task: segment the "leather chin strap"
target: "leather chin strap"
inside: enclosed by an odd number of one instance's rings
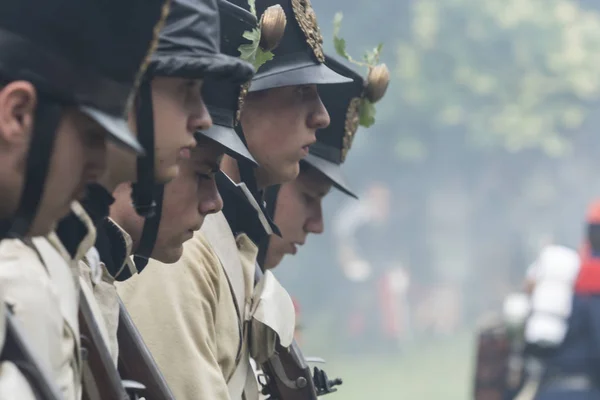
[[[140,86],[136,103],[136,118],[138,135],[138,139],[146,152],[145,156],[137,158],[137,182],[132,185],[132,199],[135,210],[141,217],[149,217],[155,214],[157,208],[155,200],[153,196],[155,189],[155,137],[152,96],[151,87],[151,80],[148,78],[143,80]]]
[[[281,185],[276,185],[265,188],[265,195],[266,211],[268,216],[274,221],[278,195]],[[269,237],[266,237],[259,245],[257,260],[258,265],[264,270],[264,265],[268,251]]]
[[[156,184],[155,177],[155,138],[154,119],[151,84],[151,78],[146,78],[141,84],[138,92],[137,103],[137,113],[136,117],[138,132],[138,138],[146,152],[146,156],[137,158],[137,182],[132,185],[132,199],[136,212],[145,219],[138,248],[133,258],[138,272],[144,269],[153,251],[158,233],[162,210],[164,185]]]
[[[280,235],[279,231],[274,223],[274,218],[277,196],[279,191],[280,185],[276,185],[266,188],[264,192],[259,190],[255,173],[255,166],[245,159],[238,160],[238,166],[240,173],[240,177],[260,205],[266,203],[266,214],[272,224],[275,228],[273,233]],[[268,235],[258,244],[259,250],[257,257],[257,262],[260,267],[264,269],[264,263],[267,254],[269,239]],[[236,132],[246,147],[248,147],[241,125],[236,126]]]
[[[146,217],[144,223],[138,247],[134,256],[134,260],[138,273],[144,269],[148,262],[152,254],[157,238],[162,212],[162,206],[164,194],[164,185],[155,185],[153,197],[156,203],[154,215]]]
[[[28,234],[35,218],[43,195],[58,128],[63,108],[62,104],[41,98],[35,110],[35,118],[31,141],[27,157],[24,184],[18,208],[12,217],[0,221],[0,239],[11,237],[16,238],[21,238]]]
[[[262,198],[263,193],[259,190],[255,174],[255,167],[252,163],[245,159],[238,159],[237,161],[240,174],[240,178],[242,182],[246,184],[247,188],[254,197],[257,202],[262,203],[263,199]],[[240,123],[235,129],[236,133],[247,148],[249,147],[246,140]]]

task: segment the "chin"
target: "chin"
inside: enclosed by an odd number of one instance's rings
[[[170,166],[161,166],[159,170],[156,173],[155,179],[158,184],[165,184],[171,181],[176,178],[179,172],[179,165],[176,163]]]
[[[284,257],[284,254],[280,253],[276,254],[268,254],[265,260],[265,269],[273,269],[277,267],[280,264]]]
[[[166,264],[172,264],[176,262],[181,258],[183,252],[183,248],[181,245],[179,248],[166,250],[167,251],[162,251],[158,254],[153,253],[152,258]]]
[[[279,183],[283,183],[290,182],[297,178],[299,174],[300,170],[298,161],[293,163],[293,164],[285,166],[280,169],[278,173],[279,177]]]

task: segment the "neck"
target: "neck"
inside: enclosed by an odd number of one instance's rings
[[[131,153],[115,146],[111,146],[108,152],[107,163],[107,167],[103,176],[99,179],[99,183],[107,189],[112,194],[120,184],[126,182],[135,182],[137,175],[137,157]]]
[[[131,193],[130,184],[119,184],[114,192],[115,201],[110,208],[110,218],[125,231],[130,235],[132,242],[132,249],[134,253],[137,248],[139,241],[141,226],[143,226],[143,219],[136,214],[131,201]]]

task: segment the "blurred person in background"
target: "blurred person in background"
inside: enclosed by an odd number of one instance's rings
[[[349,203],[340,208],[334,220],[334,232],[339,263],[350,287],[345,293],[352,298],[344,300],[349,308],[346,317],[347,330],[351,336],[350,343],[352,347],[375,346],[376,349],[385,350],[396,348],[409,334],[407,294],[410,284],[409,274],[398,259],[397,248],[391,231],[393,227],[390,221],[392,209],[390,191],[387,185],[381,182],[373,182],[359,202]]]
[[[594,202],[588,210],[586,236],[579,253],[563,246],[551,245],[545,247],[538,258],[528,269],[523,290],[529,295],[529,309],[522,335],[523,342],[524,374],[523,385],[507,398],[519,400],[561,400],[565,399],[586,400],[600,399],[600,202]]]
[[[535,384],[525,385],[523,390],[515,399],[524,400],[528,397],[543,400],[585,400],[600,399],[600,202],[596,201],[588,209],[585,241],[572,268],[566,263],[560,266],[561,270],[551,275],[557,278],[567,276],[572,269],[576,278],[569,288],[561,293],[560,289],[553,287],[543,288],[540,282],[549,280],[548,274],[538,268],[535,274],[537,278],[533,291],[532,304],[533,311],[526,334],[528,341],[527,354],[538,359],[541,364],[543,372],[538,378],[536,390],[531,389]],[[533,326],[536,302],[540,303],[545,300],[544,307],[545,321],[539,321],[540,329],[536,331]],[[549,316],[554,317],[558,322],[554,324],[550,323]],[[534,371],[529,380],[531,383],[536,377]],[[567,305],[559,303],[561,298],[567,301]]]
[[[594,381],[584,364],[587,353],[590,360],[594,358],[594,347],[582,332],[587,330],[585,320],[590,316],[580,308],[578,296],[574,291],[575,282],[580,270],[580,258],[576,251],[560,245],[548,245],[543,248],[535,261],[528,269],[523,290],[518,293],[513,293],[505,298],[502,318],[488,319],[479,332],[475,374],[475,400],[485,400],[495,398],[524,400],[541,399],[594,399],[599,397],[576,397],[593,387]]]

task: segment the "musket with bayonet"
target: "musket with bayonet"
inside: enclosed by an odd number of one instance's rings
[[[80,324],[83,366],[83,400],[139,400],[141,393],[145,391],[145,386],[135,381],[122,380],[115,365],[92,312],[90,306],[84,293],[80,291],[79,324]]]
[[[12,313],[11,308],[4,304],[4,309],[5,313],[4,317],[6,322],[5,342],[0,355],[0,361],[9,361],[15,364],[27,380],[32,389],[37,400],[60,400],[62,397],[59,390],[49,376],[47,372],[42,369],[41,365],[28,345]]]
[[[119,321],[117,334],[119,345],[119,371],[122,377],[131,380],[141,382],[145,385],[147,389],[144,397],[147,400],[176,400],[159,368],[143,340],[141,335],[132,320],[122,301],[119,298]]]

